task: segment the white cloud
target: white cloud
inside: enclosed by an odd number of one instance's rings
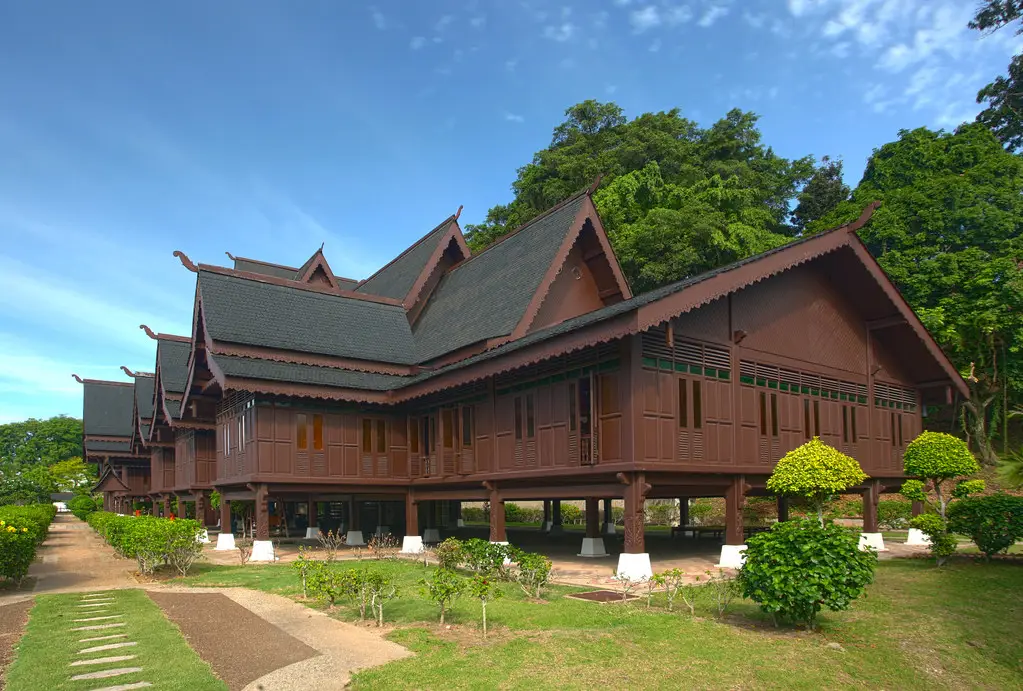
[[[420,36],[416,36],[411,39],[410,44],[410,48],[413,50],[418,50],[425,46],[427,42],[427,38]]]
[[[648,51],[654,53],[659,52],[661,48],[661,40],[658,38],[653,41],[650,45]]]
[[[766,13],[754,14],[747,11],[743,11],[742,18],[744,22],[753,28],[758,29],[762,28],[766,23],[768,17]]]
[[[434,24],[434,30],[439,33],[444,31],[454,20],[454,17],[451,15],[444,15]]]
[[[509,122],[518,123],[522,123],[526,120],[523,115],[506,112],[504,116],[504,119]]]
[[[371,17],[376,28],[381,31],[387,29],[387,22],[385,16],[377,8],[373,7],[371,9]]]
[[[480,15],[471,18],[469,23],[472,28],[479,29],[485,26],[486,22],[486,18],[484,15]]]
[[[615,94],[618,88],[617,85],[611,84],[605,85],[605,93],[609,95]]]
[[[686,5],[680,5],[668,9],[666,15],[666,20],[669,25],[674,25],[686,23],[692,18],[693,14],[692,10]]]
[[[506,71],[511,72],[515,71],[519,60],[514,59],[510,59],[505,61],[505,67]]]
[[[576,31],[575,25],[570,22],[565,22],[559,25],[549,25],[545,27],[543,33],[544,37],[559,42],[566,42],[572,38]]]
[[[713,5],[706,10],[698,21],[697,24],[701,27],[706,28],[711,26],[719,19],[727,15],[729,11],[728,7],[721,5]]]
[[[662,20],[657,6],[650,5],[631,13],[629,20],[634,29],[637,33],[645,31],[656,27],[660,25]]]

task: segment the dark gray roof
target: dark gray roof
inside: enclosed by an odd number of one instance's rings
[[[120,452],[127,453],[131,453],[131,446],[130,442],[103,442],[91,441],[86,443],[86,450],[90,453],[116,453]]]
[[[415,334],[420,362],[425,362],[447,353],[483,340],[510,334],[521,318],[563,242],[586,198],[581,194],[548,214],[539,218],[481,253],[459,264],[442,278],[415,326]]]
[[[135,403],[139,416],[145,419],[153,417],[153,412],[155,381],[155,376],[137,375],[135,379],[134,390],[135,388]]]
[[[191,347],[189,342],[166,339],[160,339],[158,347],[159,366],[162,385],[166,392],[177,394],[183,393],[187,382],[188,370],[188,363]]]
[[[342,277],[335,276],[337,281],[339,289],[353,291],[359,286],[359,281]]]
[[[200,269],[198,279],[206,325],[213,340],[398,364],[414,364],[416,360],[412,334],[404,309],[399,305],[391,305],[268,283]]]
[[[225,375],[233,377],[318,385],[369,390],[387,390],[399,388],[413,377],[372,373],[341,369],[233,356],[217,355],[211,357]]]
[[[86,381],[84,385],[84,402],[83,407],[84,433],[88,435],[131,436],[134,425],[133,417],[134,387],[130,384],[125,383]]]
[[[423,271],[434,252],[441,237],[449,231],[454,218],[449,218],[406,250],[399,256],[361,284],[357,289],[358,292],[382,296],[400,300],[407,295]]]
[[[234,270],[243,271],[261,274],[291,280],[297,280],[298,272],[297,268],[273,264],[242,258],[236,258],[234,261]]]
[[[165,404],[167,409],[167,413],[175,419],[180,418],[180,401],[171,399],[165,399]]]

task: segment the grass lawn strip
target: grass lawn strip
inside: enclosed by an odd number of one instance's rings
[[[17,646],[15,659],[8,672],[8,688],[20,691],[48,691],[52,689],[83,691],[100,687],[129,688],[145,688],[141,683],[175,691],[226,690],[226,686],[186,643],[180,632],[141,590],[117,590],[104,594],[112,611],[124,618],[120,623],[86,626],[76,623],[83,613],[76,605],[96,599],[79,593],[38,596],[23,637]],[[113,643],[134,643],[116,650],[104,647]],[[120,627],[112,631],[93,631],[113,626]]]
[[[437,627],[438,608],[419,597],[417,581],[426,574],[421,564],[367,560],[361,565],[387,573],[399,587],[401,598],[388,602],[385,618],[394,628],[389,637],[418,655],[356,674],[352,688],[595,688],[778,688],[1023,689],[1023,606],[1017,593],[1023,591],[1023,568],[1006,562],[986,564],[961,559],[940,570],[924,559],[896,559],[878,564],[876,581],[849,612],[821,614],[821,634],[774,627],[751,601],[736,602],[722,622],[712,617],[709,602],[697,608],[697,617],[665,611],[662,596],[654,596],[655,608],[647,610],[643,591],[639,602],[598,604],[564,597],[581,589],[557,587],[545,603],[530,602],[514,584],[504,586],[505,597],[488,606],[488,619],[496,629],[487,643],[479,636],[479,604],[465,598],[458,600],[447,615],[452,627]],[[294,571],[285,565],[230,567],[203,565],[197,574],[181,581],[193,585],[243,586],[300,598],[301,588]],[[332,615],[350,622],[358,617],[354,608],[343,603]]]

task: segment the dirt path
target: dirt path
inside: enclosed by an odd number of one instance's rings
[[[30,597],[34,594],[137,586],[131,574],[137,568],[134,562],[121,558],[84,522],[69,514],[58,514],[52,524],[47,538],[40,549],[36,561],[29,570],[29,577],[36,579],[32,594],[16,591],[0,596],[0,604]]]
[[[31,600],[24,600],[0,606],[0,691],[5,688],[4,673],[7,667],[13,659],[13,648],[22,635],[29,611],[33,604]]]

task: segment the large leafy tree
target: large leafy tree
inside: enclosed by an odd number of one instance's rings
[[[42,464],[48,466],[60,461],[82,456],[82,420],[65,416],[57,416],[45,420],[33,419],[0,425],[0,467],[19,467],[36,464]]]
[[[1010,63],[1005,76],[1000,76],[980,90],[976,102],[986,104],[986,108],[978,114],[977,120],[992,129],[1005,146],[1011,150],[1016,151],[1023,147],[1023,56],[1015,55]],[[969,24],[971,28],[987,32],[994,32],[1023,17],[1023,0],[984,0],[978,7],[975,17]],[[1016,33],[1022,33],[1023,29],[1018,28]]]
[[[636,293],[775,247],[800,231],[790,223],[790,203],[816,170],[812,156],[791,160],[779,156],[762,143],[755,114],[734,109],[707,129],[681,116],[680,110],[644,114],[630,121],[616,104],[589,100],[567,109],[566,120],[555,128],[550,145],[534,155],[531,162],[520,169],[512,188],[516,196],[509,204],[492,207],[483,223],[466,227],[469,244],[476,252],[603,175],[603,183],[594,200],[625,271]]]
[[[849,199],[851,191],[843,179],[843,161],[831,159],[824,155],[818,168],[797,197],[798,204],[792,214],[792,224],[802,233],[810,223],[820,219],[835,209],[840,203]]]
[[[992,132],[980,123],[962,125],[953,133],[931,131],[925,128],[900,132],[899,139],[875,150],[851,199],[811,227],[813,231],[856,218],[861,209],[875,199],[883,202],[869,225],[858,233],[968,381],[971,394],[965,404],[967,429],[985,463],[996,461],[991,441],[1007,393],[1023,391],[1023,286],[1023,160],[1004,150]]]

